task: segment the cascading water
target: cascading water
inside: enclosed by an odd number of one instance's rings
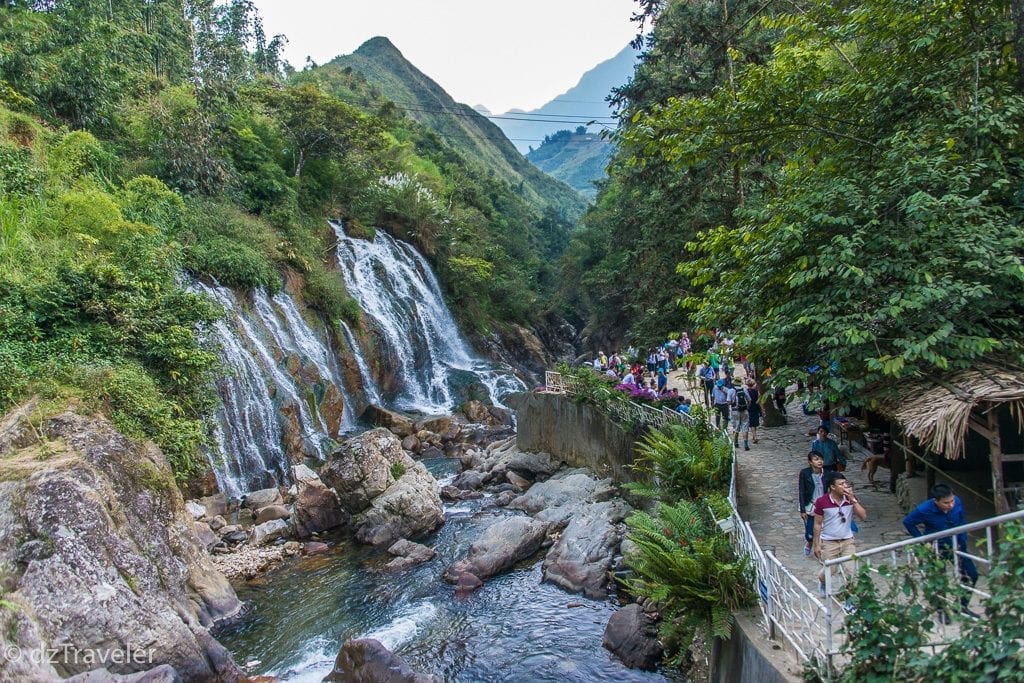
[[[512,374],[472,354],[459,332],[451,312],[445,303],[436,278],[425,259],[411,246],[378,230],[373,241],[347,237],[340,224],[331,223],[338,238],[337,257],[347,288],[380,333],[397,368],[400,387],[393,399],[395,407],[428,414],[450,412],[456,404],[456,387],[468,374],[473,380],[487,387],[491,400],[499,406],[502,395],[525,389],[525,385]]]
[[[343,396],[341,432],[354,428],[355,420],[333,354],[302,317],[294,301],[286,294],[280,293],[271,298],[259,289],[253,295],[254,317],[250,317],[231,289],[194,282],[189,287],[215,300],[225,309],[226,318],[216,322],[208,332],[220,347],[223,362],[231,371],[216,382],[222,401],[217,410],[213,434],[220,454],[210,453],[210,461],[220,489],[232,497],[255,489],[288,483],[291,459],[285,445],[288,440],[286,410],[295,415],[299,455],[321,459],[326,455],[326,444],[335,436],[315,401],[309,398],[308,389],[281,366],[281,359],[290,355],[298,358],[300,367],[307,362],[315,368],[322,386],[332,384]]]
[[[365,359],[359,351],[359,346],[348,324],[342,321],[341,325],[343,333],[350,348],[357,365],[364,390],[369,401],[380,406],[382,400],[379,388],[369,369]]]

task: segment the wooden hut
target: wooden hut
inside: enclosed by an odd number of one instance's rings
[[[965,449],[972,432],[981,436],[988,445],[988,464],[991,470],[991,488],[995,514],[1002,514],[1021,503],[1021,494],[1024,489],[1024,477],[1018,482],[1006,482],[1006,466],[1016,473],[1024,463],[1024,368],[1008,365],[980,364],[976,367],[952,372],[942,377],[926,377],[905,381],[879,405],[878,411],[901,429],[906,451],[906,440],[913,439],[934,460],[958,461],[965,457]],[[934,469],[928,469],[929,487],[934,480]],[[893,484],[899,469],[895,464],[892,468]]]

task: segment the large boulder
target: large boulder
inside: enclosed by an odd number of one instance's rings
[[[284,504],[283,498],[279,489],[275,488],[260,489],[249,493],[244,496],[242,504],[245,508],[255,511],[268,506]]]
[[[416,428],[414,422],[409,418],[396,412],[374,405],[369,405],[361,417],[364,421],[377,427],[382,427],[387,429],[402,438],[412,435],[416,433]]]
[[[444,517],[439,488],[436,481],[423,464],[412,459],[403,449],[397,436],[385,429],[374,429],[347,440],[331,457],[320,474],[324,482],[336,490],[342,509],[355,515],[352,520],[358,541],[375,545],[390,544],[401,538],[412,538],[436,529],[443,523]]]
[[[582,506],[572,517],[567,526],[550,549],[543,564],[544,579],[554,583],[571,592],[583,594],[592,599],[603,599],[607,597],[608,574],[625,532],[622,522],[631,511],[631,507],[619,498],[614,500]]]
[[[564,524],[584,504],[609,500],[616,496],[616,490],[610,479],[597,480],[589,471],[581,469],[563,471],[546,481],[535,484],[524,494],[512,502],[509,507],[538,515],[545,521],[559,525]]]
[[[290,535],[291,527],[286,519],[276,519],[255,525],[249,535],[249,543],[253,546],[257,546],[272,542],[280,538],[285,538]]]
[[[271,505],[259,509],[256,513],[254,521],[254,525],[260,525],[270,521],[287,519],[292,515],[287,507],[283,505]]]
[[[296,535],[301,538],[308,538],[314,533],[328,530],[347,523],[351,517],[342,509],[336,492],[328,487],[306,466],[293,466],[293,477],[296,482],[297,491],[292,520]]]
[[[423,464],[406,457],[405,471],[395,483],[373,500],[369,508],[353,517],[352,523],[355,528],[356,537],[360,542],[376,545],[391,544],[401,538],[415,538],[438,528],[444,523],[444,514],[439,485]]]
[[[360,512],[368,508],[372,500],[381,494],[396,481],[396,477],[406,466],[406,462],[413,462],[403,450],[399,439],[387,429],[379,428],[365,432],[345,441],[330,457],[327,463],[321,470],[320,477],[325,484],[336,491],[343,509],[352,514]]]
[[[11,449],[0,468],[0,566],[6,567],[4,600],[17,606],[16,628],[0,628],[0,648],[20,647],[25,652],[45,647],[70,652],[101,651],[123,662],[117,674],[130,674],[169,664],[183,680],[235,681],[241,674],[227,651],[210,636],[207,629],[238,614],[241,606],[229,583],[214,566],[195,534],[195,529],[165,458],[154,445],[135,443],[117,432],[107,420],[66,413],[44,423],[45,444]],[[6,664],[2,675],[11,680],[51,680],[87,673],[96,663],[86,658],[41,662],[27,656]],[[36,457],[44,445],[48,458]]]
[[[387,564],[386,568],[390,570],[400,570],[421,564],[430,560],[436,555],[436,552],[430,547],[410,541],[406,539],[401,539],[388,548],[388,553],[397,556]]]
[[[423,674],[413,671],[403,659],[392,653],[378,641],[373,639],[358,639],[345,642],[338,654],[332,672],[323,679],[324,682],[341,683],[439,683],[442,679],[433,675]]]
[[[603,645],[620,659],[627,667],[645,670],[654,670],[662,660],[663,648],[658,638],[658,625],[638,604],[633,603],[624,607],[612,615],[606,628],[603,641]]]
[[[516,562],[530,557],[540,549],[546,537],[548,525],[541,521],[525,516],[518,515],[506,518],[488,527],[477,540],[471,544],[466,558],[458,561],[448,568],[445,573],[445,579],[451,582],[457,582],[461,574],[468,572],[484,580],[511,568]]]

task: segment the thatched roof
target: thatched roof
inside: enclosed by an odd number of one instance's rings
[[[965,439],[972,411],[977,407],[981,413],[1007,403],[1019,426],[1024,427],[1024,368],[981,364],[976,367],[954,372],[939,378],[929,377],[908,381],[901,385],[892,396],[884,401],[878,410],[902,426],[908,435],[916,438],[922,446],[949,459],[959,459],[963,454]]]

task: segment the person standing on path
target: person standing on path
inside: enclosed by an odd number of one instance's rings
[[[814,516],[813,555],[821,561],[852,555],[855,551],[854,533],[852,526],[855,516],[862,521],[867,518],[867,512],[855,495],[852,486],[841,472],[829,472],[824,479],[826,493],[815,501],[813,510]],[[819,593],[827,597],[824,567],[819,575]],[[832,566],[830,574],[835,575],[836,567]]]
[[[761,416],[760,395],[753,378],[748,376],[746,383],[746,389],[750,399],[748,410],[748,418],[750,431],[750,435],[754,444],[759,443],[757,429],[760,425]],[[746,434],[744,438],[746,441]]]
[[[825,491],[824,484],[824,473],[822,455],[811,450],[807,456],[809,466],[801,470],[798,477],[798,496],[800,513],[805,529],[805,536],[804,556],[807,557],[811,555],[814,538],[814,505],[816,500],[824,495]]]
[[[829,428],[823,425],[818,427],[817,433],[817,437],[811,444],[811,450],[822,455],[824,463],[824,468],[826,472],[840,472],[844,470],[847,462],[845,456],[840,450],[836,442],[829,437]]]
[[[716,429],[728,429],[730,418],[730,408],[735,399],[735,393],[730,386],[727,386],[724,379],[718,378],[715,383],[715,387],[712,393],[712,397],[716,413],[715,418]]]
[[[903,525],[912,537],[944,531],[967,524],[966,512],[961,501],[947,484],[937,484],[930,490],[930,498],[919,505],[903,518]],[[979,575],[976,565],[970,558],[954,555],[952,537],[945,537],[936,542],[939,550],[943,557],[956,563],[961,582],[972,586],[976,585]],[[970,596],[966,595],[961,598],[961,614],[977,619],[978,615],[968,609]],[[967,552],[967,533],[956,534],[956,546],[958,551]]]
[[[709,409],[713,406],[712,399],[713,393],[715,386],[715,381],[717,378],[717,373],[710,365],[706,365],[701,371],[701,379],[703,390],[703,395],[705,406]]]
[[[740,380],[736,379],[733,383],[734,387],[734,399],[732,405],[733,410],[732,415],[732,424],[734,448],[738,448],[739,433],[743,432],[744,450],[749,451],[749,417],[750,395],[746,388]]]

